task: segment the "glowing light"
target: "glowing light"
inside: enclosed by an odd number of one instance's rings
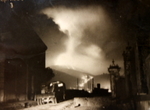
[[[63,85],[63,83],[61,83],[57,85],[59,86],[57,87],[62,87]]]
[[[80,83],[79,85],[80,87],[84,87],[84,83]]]
[[[108,92],[110,93],[111,91],[109,88]]]
[[[49,8],[42,10],[42,13],[46,14],[49,18],[53,18],[54,22],[59,25],[59,30],[66,34],[66,38],[64,42],[63,43],[65,46],[66,50],[58,55],[55,59],[54,61],[54,65],[62,66],[68,68],[72,68],[83,72],[90,73],[96,75],[104,73],[103,69],[104,70],[106,71],[106,66],[110,63],[106,63],[103,50],[101,48],[97,42],[98,41],[91,41],[85,42],[86,36],[88,36],[89,35],[84,32],[87,31],[95,35],[96,36],[100,37],[106,34],[106,33],[110,33],[107,31],[110,30],[111,24],[110,26],[110,21],[106,13],[102,7],[92,6],[88,6],[90,7],[80,7],[77,9],[72,9],[61,7],[53,8]],[[104,33],[100,35],[100,32]],[[98,33],[97,29],[98,30],[100,31]],[[94,36],[90,36],[91,38]]]
[[[108,89],[108,87],[104,87],[104,89]]]
[[[50,87],[53,85],[51,82]]]
[[[14,8],[14,6],[12,2],[10,2],[10,7],[13,8]]]
[[[88,81],[89,81],[94,77],[87,75],[81,77],[82,81],[79,85],[80,87],[84,87],[86,83],[87,85]]]

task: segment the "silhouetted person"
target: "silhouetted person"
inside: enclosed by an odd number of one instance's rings
[[[100,84],[98,82],[97,87],[97,89],[100,89]]]

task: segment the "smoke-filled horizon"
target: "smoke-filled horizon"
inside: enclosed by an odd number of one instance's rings
[[[98,75],[107,72],[107,68],[110,64],[112,59],[115,59],[117,63],[121,64],[122,67],[122,64],[121,57],[117,55],[119,50],[120,46],[125,45],[122,43],[124,43],[122,39],[118,37],[119,30],[117,25],[114,20],[113,22],[113,17],[111,18],[109,13],[103,8],[99,6],[90,6],[86,7],[79,7],[74,9],[63,7],[59,7],[47,8],[41,11],[44,14],[48,16],[48,19],[52,19],[59,27],[58,26],[59,30],[60,31],[65,34],[59,39],[64,38],[58,43],[60,44],[64,47],[63,51],[59,52],[53,56],[53,63],[51,60],[50,54],[47,54],[46,62],[46,66],[61,66],[66,68],[73,69],[84,72],[89,73],[94,75]],[[51,37],[51,35],[47,35],[47,37]],[[47,43],[48,44],[52,42]]]

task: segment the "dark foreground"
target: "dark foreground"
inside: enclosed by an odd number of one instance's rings
[[[0,108],[0,110],[133,110],[131,106],[128,104],[124,104],[118,105],[109,98],[107,97],[92,97],[94,98],[82,97],[83,98],[78,97],[80,98],[75,98],[71,100],[63,101],[65,102],[55,103],[57,104],[52,103],[41,105],[37,105],[37,103],[33,101],[23,102],[18,102],[5,105],[1,105]]]

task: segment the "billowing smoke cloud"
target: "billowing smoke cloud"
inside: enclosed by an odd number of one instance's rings
[[[118,45],[114,42],[112,41],[116,39],[114,37],[117,29],[110,18],[108,14],[103,8],[96,6],[91,6],[87,7],[81,7],[72,9],[63,7],[60,7],[48,8],[42,11],[42,13],[46,14],[49,18],[52,18],[54,22],[58,25],[59,25],[59,30],[66,34],[66,40],[63,42],[65,46],[65,51],[55,56],[54,65],[62,66],[68,68],[70,68],[88,73],[90,73],[94,75],[101,74],[105,72],[107,72],[107,67],[108,67],[113,56],[110,57],[108,54],[108,51],[118,48]],[[48,67],[48,62],[47,65]]]

